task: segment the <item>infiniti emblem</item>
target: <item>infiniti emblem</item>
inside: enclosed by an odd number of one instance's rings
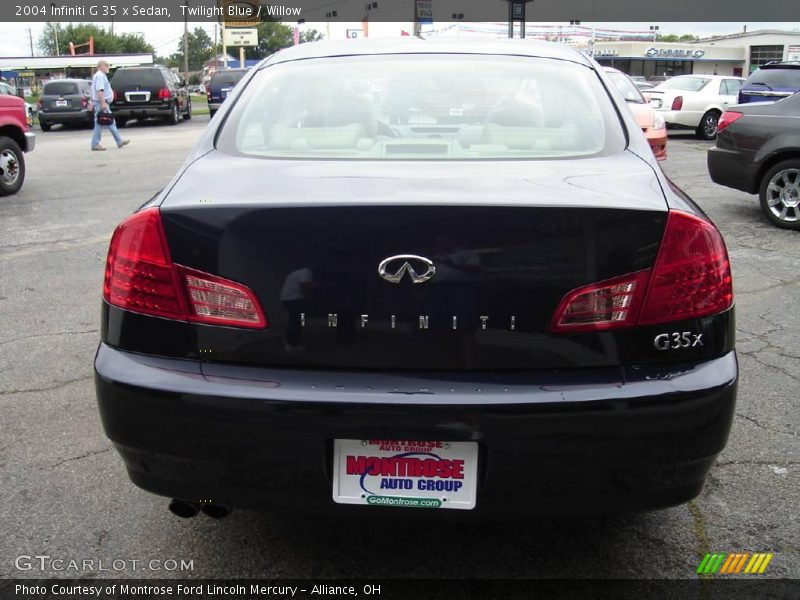
[[[396,255],[387,258],[380,262],[378,269],[378,274],[384,279],[392,283],[399,283],[407,273],[414,284],[422,283],[431,279],[434,275],[436,271],[435,267],[432,261],[424,257],[415,255]]]

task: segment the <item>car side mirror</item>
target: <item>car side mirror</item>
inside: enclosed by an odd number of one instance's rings
[[[647,93],[643,93],[643,97],[645,101],[645,102],[649,104],[651,102],[652,98],[651,94]]]

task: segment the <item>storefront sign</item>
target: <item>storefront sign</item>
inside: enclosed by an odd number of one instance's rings
[[[615,57],[619,56],[618,49],[596,49],[594,50],[588,50],[586,53],[591,56],[596,57]]]
[[[787,56],[786,61],[800,61],[800,45],[789,45],[787,51]]]
[[[645,52],[645,56],[652,58],[682,58],[697,59],[701,58],[705,55],[705,51],[701,49],[679,49],[648,47]]]

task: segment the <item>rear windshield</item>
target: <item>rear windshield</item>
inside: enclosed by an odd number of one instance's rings
[[[80,93],[78,84],[74,82],[65,82],[56,81],[52,82],[49,82],[44,85],[43,94],[46,95],[76,95]]]
[[[607,76],[628,102],[639,103],[644,104],[645,102],[643,97],[639,89],[627,76],[620,73],[611,72],[607,72]]]
[[[117,86],[136,85],[152,87],[160,87],[164,85],[164,78],[160,70],[156,69],[121,69],[116,72],[112,79],[112,85]]]
[[[436,159],[440,160],[583,157],[621,151],[626,143],[619,119],[596,74],[589,68],[565,61],[501,56],[450,55],[393,55],[325,58],[287,63],[265,68],[252,79],[234,107],[218,138],[218,147],[222,152],[251,156],[296,158],[379,159]]]
[[[658,89],[672,89],[688,91],[699,91],[709,83],[710,79],[698,77],[677,77],[668,80],[658,85]]]
[[[760,69],[752,73],[745,84],[748,88],[752,88],[794,90],[800,89],[800,69]]]
[[[211,79],[211,83],[220,85],[229,84],[237,84],[244,76],[247,71],[216,71]]]

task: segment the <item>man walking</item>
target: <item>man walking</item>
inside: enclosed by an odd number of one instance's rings
[[[92,79],[91,94],[91,98],[94,108],[95,121],[91,144],[91,151],[105,151],[104,147],[100,145],[102,131],[102,127],[98,122],[97,117],[100,112],[111,112],[110,103],[113,99],[113,91],[107,76],[109,69],[108,63],[104,60],[100,60],[97,65],[97,70]],[[115,122],[108,126],[113,137],[118,147],[121,148],[129,143],[129,140],[123,140],[118,131]]]

